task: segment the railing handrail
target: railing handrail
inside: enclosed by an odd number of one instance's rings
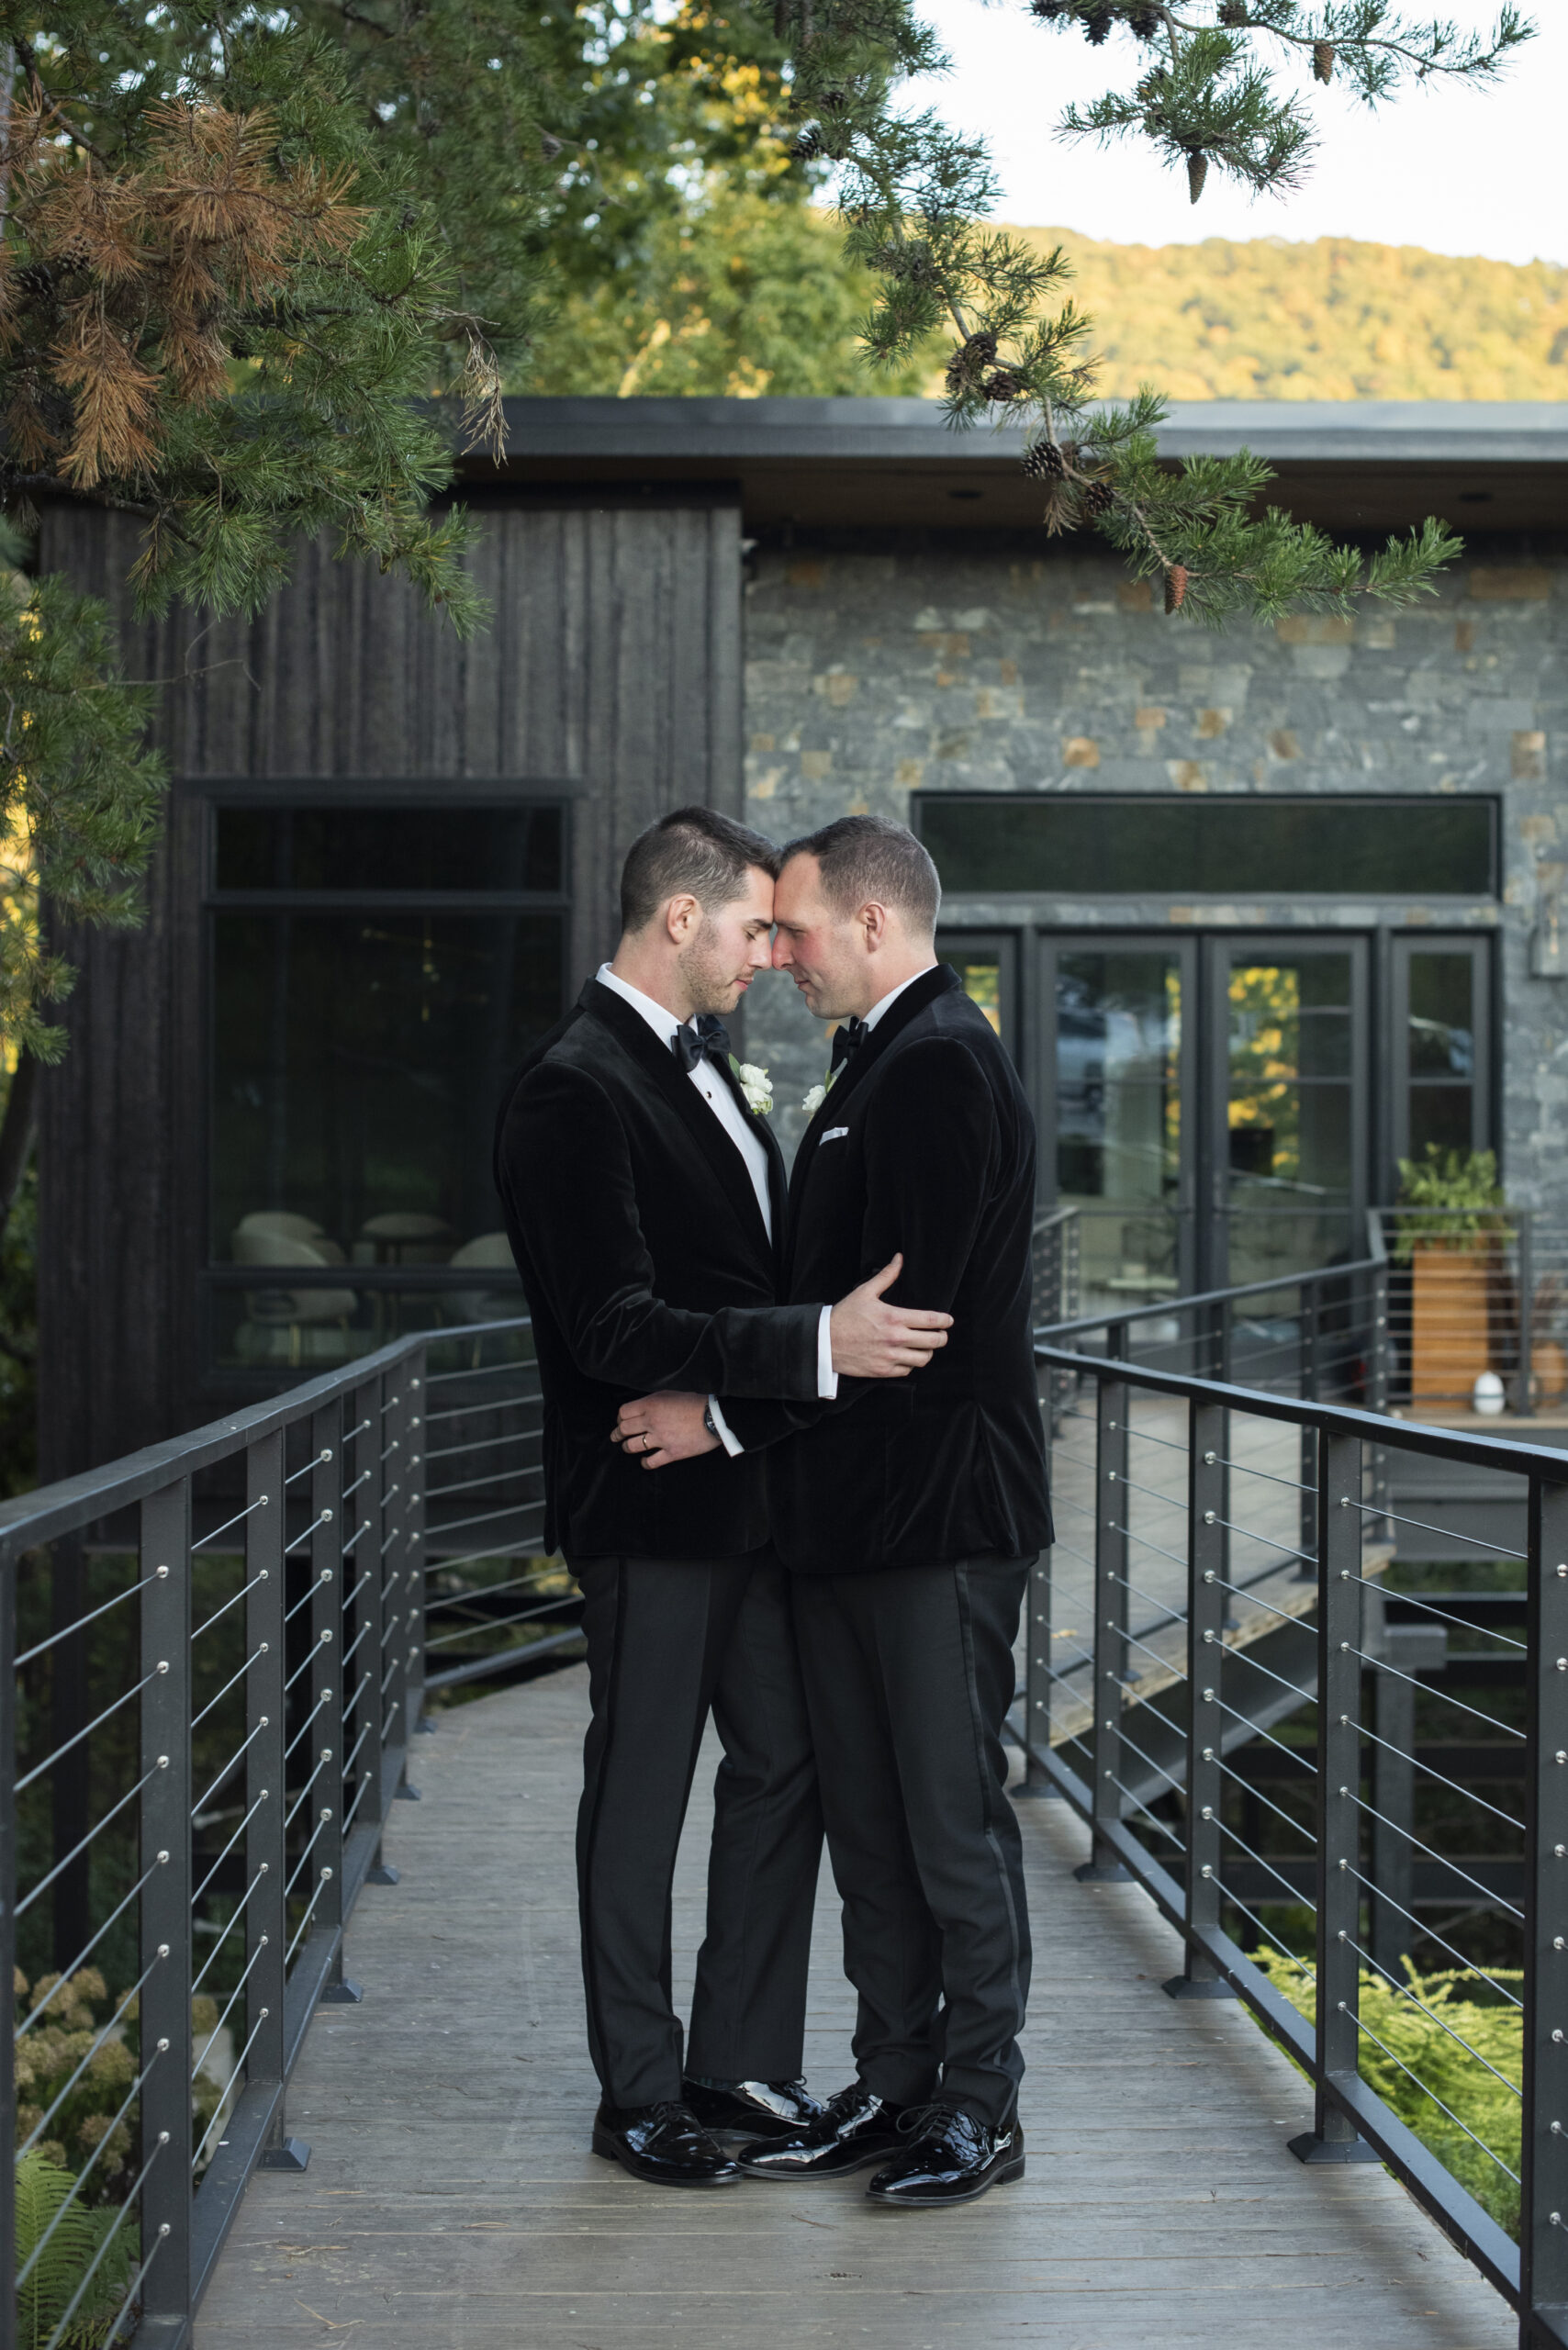
[[[203,1427],[0,1504],[0,1568],[20,1552],[145,1498],[178,1476],[193,1475],[300,1418],[308,1412],[399,1363],[419,1348],[479,1335],[491,1336],[530,1326],[531,1316],[522,1316],[417,1332]]]
[[[1540,1473],[1551,1482],[1568,1485],[1568,1453],[1562,1449],[1477,1436],[1359,1408],[1297,1398],[1182,1373],[1161,1371],[1118,1358],[1081,1354],[1042,1343],[1037,1335],[1034,1352],[1037,1363],[1144,1387],[1157,1392],[1219,1404],[1235,1411],[1383,1445],[1396,1433],[1399,1447],[1439,1459],[1522,1474]]]
[[[1112,1310],[1071,1321],[1041,1326],[1036,1333],[1036,1341],[1048,1337],[1070,1336],[1081,1331],[1123,1327],[1137,1322],[1198,1308],[1227,1304],[1249,1297],[1376,1272],[1383,1260],[1373,1255],[1363,1259],[1203,1292],[1185,1292],[1139,1306]]]

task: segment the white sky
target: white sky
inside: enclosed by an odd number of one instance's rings
[[[1070,228],[1094,239],[1148,244],[1275,236],[1301,241],[1331,235],[1507,260],[1568,263],[1568,176],[1564,171],[1564,94],[1568,89],[1568,0],[1536,0],[1537,38],[1518,51],[1498,83],[1476,90],[1462,84],[1416,85],[1376,114],[1305,74],[1322,140],[1298,194],[1253,199],[1214,173],[1200,205],[1189,205],[1184,173],[1168,173],[1140,138],[1107,149],[1051,135],[1064,106],[1128,84],[1137,44],[1124,33],[1093,50],[1078,31],[1060,32],[1032,18],[1021,0],[925,0],[921,13],[935,24],[957,65],[952,76],[917,87],[915,103],[934,105],[953,127],[987,137],[1005,191],[996,217],[1021,224]],[[1467,28],[1483,28],[1493,14],[1482,0],[1450,0],[1444,12]]]

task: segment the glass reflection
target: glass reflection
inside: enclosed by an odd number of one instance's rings
[[[1057,963],[1055,1122],[1058,1197],[1080,1207],[1085,1311],[1097,1297],[1123,1304],[1174,1294],[1179,1285],[1178,1201],[1181,1169],[1182,981],[1178,960],[1158,953],[1061,953]]]

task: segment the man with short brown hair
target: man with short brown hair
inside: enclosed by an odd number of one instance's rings
[[[498,1120],[495,1173],[530,1305],[544,1404],[545,1543],[563,1550],[582,1588],[592,1697],[577,1849],[589,2048],[603,2090],[592,2144],[642,2178],[686,2187],[733,2184],[742,2176],[711,2131],[790,2132],[817,2112],[800,2078],[809,1937],[822,1830],[785,1578],[768,1543],[763,1463],[728,1436],[716,1396],[819,1397],[844,1372],[898,1382],[942,1344],[948,1316],[883,1306],[895,1265],[835,1305],[778,1303],[786,1186],[755,1073],[733,1067],[722,1022],[770,957],[774,845],[715,811],[689,807],[662,819],[633,845],[622,882],[626,924],[615,955],[518,1075]],[[716,1785],[707,1933],[699,1960],[688,2049],[670,2000],[670,1885],[698,1750],[711,1709],[726,1753]],[[627,1446],[610,1440],[619,1407],[646,1389],[696,1388],[716,1454],[647,1476],[661,1456],[645,1433]]]
[[[1014,1648],[1031,1558],[1052,1539],[1029,1316],[1036,1139],[1028,1104],[996,1034],[934,951],[938,878],[924,846],[905,828],[868,816],[848,818],[786,849],[776,893],[774,964],[793,977],[815,1016],[842,1023],[792,1171],[784,1279],[792,1300],[834,1291],[902,1249],[900,1289],[952,1312],[949,1344],[905,1382],[845,1390],[834,1404],[720,1397],[733,1438],[768,1450],[770,1530],[789,1569],[831,1857],[845,1911],[846,1967],[859,1994],[856,2081],[793,2136],[741,2149],[741,2167],[755,2177],[804,2181],[879,2165],[867,2191],[880,2203],[919,2207],[963,2202],[1024,2173],[1016,2103],[1030,1955],[1019,1830],[1006,1796],[1002,1726],[1014,1689]],[[620,1419],[669,1459],[686,1459],[706,1443],[698,1398],[661,1395],[627,1404]]]

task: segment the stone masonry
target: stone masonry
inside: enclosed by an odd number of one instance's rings
[[[1503,1163],[1512,1197],[1568,1219],[1568,979],[1529,977],[1531,934],[1551,923],[1568,867],[1568,805],[1560,778],[1568,751],[1568,559],[1507,556],[1465,561],[1414,611],[1238,624],[1216,634],[1159,610],[1147,584],[1130,581],[1113,557],[1041,551],[1041,541],[952,535],[889,554],[766,544],[753,551],[746,596],[747,817],[780,839],[858,810],[907,820],[921,789],[1014,792],[1490,793],[1503,800],[1503,901],[1376,903],[1301,899],[1242,905],[1043,899],[947,900],[944,918],[959,923],[1367,927],[1376,923],[1499,928],[1504,1069]],[[748,1006],[746,1053],[771,1067],[786,1148],[801,1133],[800,1098],[825,1068],[824,1036],[785,980],[760,981]]]

